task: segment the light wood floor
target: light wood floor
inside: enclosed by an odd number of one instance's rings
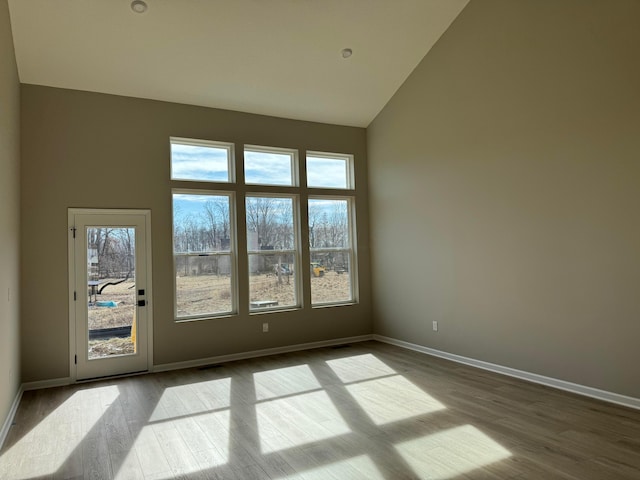
[[[341,348],[329,348],[230,363],[220,366],[119,379],[25,393],[0,457],[0,479],[80,478],[185,479],[428,479],[640,479],[640,412],[607,404],[379,343],[369,342]]]

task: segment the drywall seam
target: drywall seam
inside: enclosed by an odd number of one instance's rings
[[[513,377],[565,391],[619,405],[640,410],[640,398],[631,397],[570,382],[495,364],[446,352],[388,337],[379,335],[373,335],[373,340],[397,346],[411,350],[479,368],[485,370]]]

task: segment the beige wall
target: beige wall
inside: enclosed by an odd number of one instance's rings
[[[0,0],[0,428],[2,428],[13,401],[18,391],[20,376],[19,349],[19,252],[19,213],[20,101],[20,88],[15,60],[7,0]]]
[[[24,288],[22,342],[23,382],[69,376],[67,257],[67,208],[72,207],[115,208],[148,208],[152,210],[154,334],[155,365],[281,346],[371,333],[367,206],[366,133],[364,129],[325,125],[204,108],[137,99],[27,85],[22,85],[22,228],[23,248],[22,271]],[[174,136],[237,142],[236,151],[242,151],[242,143],[299,149],[303,159],[304,149],[355,154],[359,235],[360,305],[257,315],[176,324],[173,320],[171,221],[169,146],[169,136]],[[260,329],[263,321],[270,321],[270,332],[264,335]]]
[[[457,354],[636,397],[640,397],[640,87],[640,2],[633,0],[598,1],[572,0],[472,0],[368,129],[374,325],[376,333]],[[439,321],[440,331],[432,332],[432,321]]]

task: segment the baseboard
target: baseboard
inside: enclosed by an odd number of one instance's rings
[[[377,335],[372,335],[374,340],[434,356],[486,370],[558,389],[635,409],[640,410],[640,398],[631,397],[553,378],[507,367],[446,352],[388,337]]]
[[[15,397],[7,416],[0,430],[0,449],[1,451],[10,429],[12,425],[24,390],[23,390],[22,385],[18,390]]]
[[[27,391],[34,390],[57,387],[69,385],[73,383],[72,379],[69,377],[65,377],[61,378],[57,378],[53,379],[30,382],[23,383],[22,386],[23,391]]]
[[[299,351],[332,346],[348,343],[354,343],[372,340],[374,336],[370,334],[365,335],[314,342],[251,351],[234,354],[224,355],[187,361],[154,365],[152,372],[161,372],[189,368],[240,360]]]

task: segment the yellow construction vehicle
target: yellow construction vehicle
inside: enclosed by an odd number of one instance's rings
[[[316,277],[320,277],[324,276],[326,269],[321,263],[317,262],[311,262],[311,271],[313,276]]]

